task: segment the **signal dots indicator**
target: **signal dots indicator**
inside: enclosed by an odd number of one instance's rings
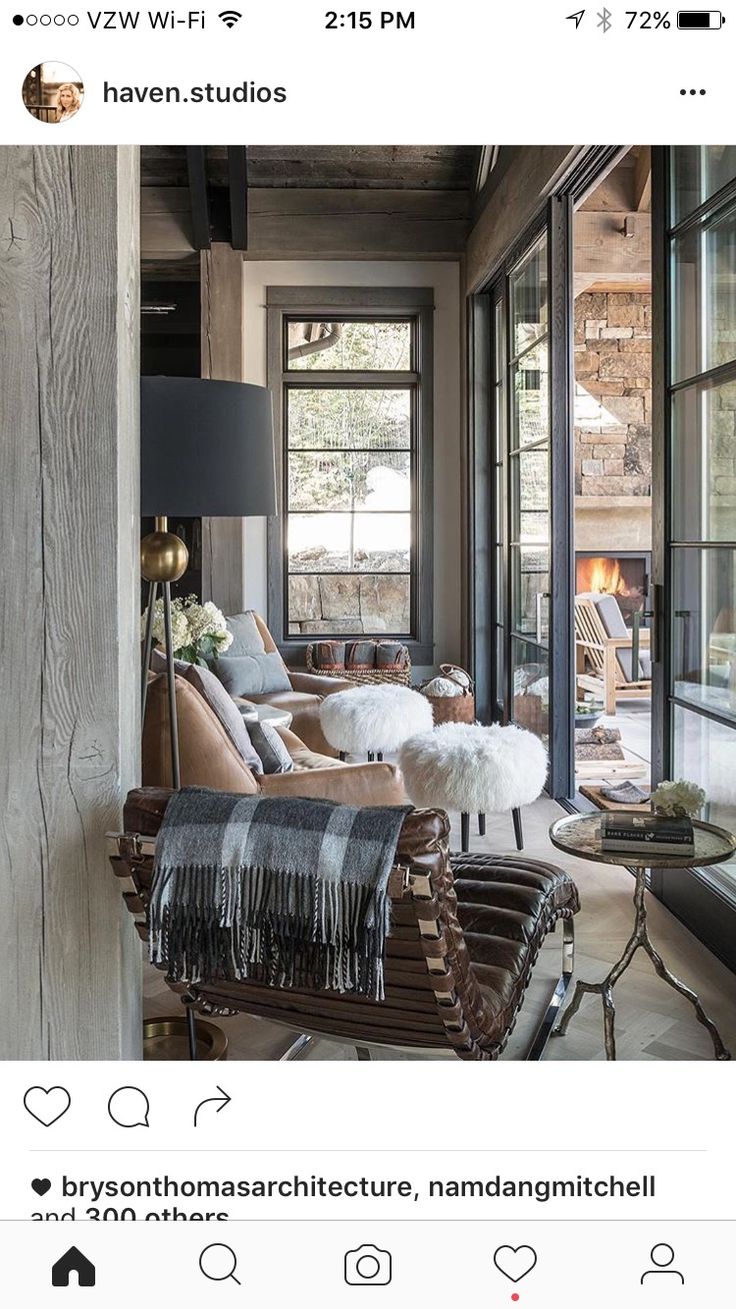
[[[704,96],[706,95],[706,89],[690,89],[684,88],[680,90],[680,95],[684,96],[688,95],[693,96],[697,95]]]
[[[64,15],[60,14],[52,15],[45,13],[40,15],[32,14],[25,15],[15,14],[12,19],[13,24],[17,26],[26,25],[32,27],[38,25],[45,27],[55,26],[60,27],[66,25],[73,27],[79,24],[79,16],[75,14]]]

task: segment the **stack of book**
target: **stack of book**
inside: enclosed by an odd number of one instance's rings
[[[651,813],[641,813],[618,811],[611,811],[604,814],[602,820],[602,851],[609,852],[650,853],[660,855],[669,855],[680,858],[687,858],[695,854],[693,825],[690,819],[661,816]]]

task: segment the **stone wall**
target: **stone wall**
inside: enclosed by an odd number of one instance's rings
[[[651,497],[651,294],[638,292],[590,293],[580,294],[575,303],[575,496],[596,497]]]
[[[312,575],[302,576],[292,574],[289,580],[289,595],[290,635],[316,635],[321,633],[355,635],[362,633],[406,635],[410,630],[410,580],[408,576],[372,574],[334,576],[326,573],[319,576]]]

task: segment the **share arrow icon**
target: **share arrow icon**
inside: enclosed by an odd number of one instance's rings
[[[197,1106],[194,1116],[194,1127],[198,1127],[198,1116],[201,1110],[210,1105],[218,1105],[216,1112],[218,1115],[231,1101],[231,1097],[217,1084],[217,1090],[221,1094],[218,1096],[214,1096],[204,1100]]]
[[[567,17],[566,21],[574,20],[576,24],[576,30],[578,29],[584,15],[585,9],[572,14]]]

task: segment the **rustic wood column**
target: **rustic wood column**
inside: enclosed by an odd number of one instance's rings
[[[201,255],[202,337],[202,378],[241,382],[245,380],[245,320],[243,255],[224,243],[216,243]],[[203,599],[212,599],[226,615],[241,612],[245,605],[245,523],[243,518],[203,519],[202,528],[202,579]]]
[[[123,795],[138,778],[139,577],[138,572],[138,150],[132,147],[2,147],[0,151],[0,316],[2,343],[0,398],[0,495],[2,519],[2,659],[0,666],[0,896],[3,928],[0,955],[0,1059],[132,1059],[140,1056],[140,943],[130,928],[106,856],[104,832],[119,827]]]

